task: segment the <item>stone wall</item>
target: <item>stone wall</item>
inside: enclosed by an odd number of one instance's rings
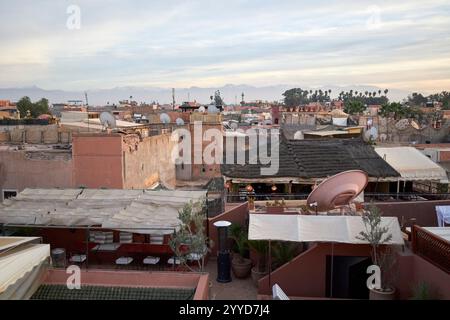
[[[168,187],[175,187],[175,165],[171,160],[171,153],[172,149],[175,145],[176,141],[171,141],[169,133],[161,135],[148,137],[141,139],[136,135],[130,135],[124,136],[123,141],[124,165],[124,189],[141,188],[147,188],[159,182]]]

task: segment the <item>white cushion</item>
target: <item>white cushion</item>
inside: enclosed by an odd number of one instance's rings
[[[179,258],[172,257],[166,262],[169,264],[174,264],[174,260],[175,260],[175,264],[179,265],[181,263]]]
[[[147,256],[143,261],[144,264],[149,264],[153,265],[158,263],[160,260],[160,258],[159,257]]]
[[[126,265],[130,264],[133,260],[133,258],[129,257],[121,257],[116,260],[116,264],[121,265]]]
[[[86,255],[82,254],[83,255],[74,255],[70,257],[70,261],[72,262],[81,263],[85,261],[86,259]]]

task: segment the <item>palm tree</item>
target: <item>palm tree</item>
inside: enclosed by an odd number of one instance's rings
[[[389,91],[390,90],[386,89],[384,91],[385,97]]]
[[[382,91],[380,90],[378,90],[379,97],[380,96],[381,96]]]

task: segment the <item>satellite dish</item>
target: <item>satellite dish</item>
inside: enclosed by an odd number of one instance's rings
[[[171,123],[169,122],[171,121],[169,115],[165,113],[162,113],[160,116],[160,121],[165,124]]]
[[[206,110],[204,106],[200,106],[198,109],[198,112],[202,112],[202,113],[206,111]]]
[[[296,131],[294,135],[294,140],[302,140],[304,139],[304,135],[302,131]]]
[[[237,122],[231,122],[230,125],[231,129],[238,129],[239,126]]]
[[[411,125],[414,129],[419,130],[420,130],[420,128],[419,124],[415,121],[413,121],[415,120],[411,121]]]
[[[349,170],[335,175],[321,182],[309,195],[307,201],[307,207],[313,211],[324,212],[340,207],[346,206],[364,190],[368,182],[368,175],[364,171],[358,170]]]
[[[184,120],[180,118],[177,118],[176,120],[176,124],[182,126],[180,125],[184,125]]]
[[[210,104],[209,106],[208,104],[208,113],[218,113],[219,111],[219,110],[214,104]]]
[[[378,138],[378,131],[376,127],[372,127],[364,133],[365,140],[368,141],[373,140],[377,140]]]
[[[111,113],[107,112],[102,112],[99,117],[100,121],[104,128],[115,128],[116,126],[116,120],[114,116]]]

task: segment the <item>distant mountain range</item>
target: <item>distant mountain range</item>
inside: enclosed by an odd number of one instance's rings
[[[282,93],[291,88],[300,87],[303,89],[313,89],[332,90],[331,96],[335,97],[342,91],[347,91],[351,89],[362,92],[367,91],[371,92],[386,89],[372,86],[360,85],[356,86],[333,86],[309,87],[298,85],[278,85],[258,87],[247,85],[235,85],[229,84],[221,87],[199,88],[201,87],[181,88],[175,88],[175,102],[180,104],[185,101],[194,100],[205,104],[210,102],[210,98],[216,90],[220,90],[223,100],[228,104],[239,103],[242,99],[241,95],[243,92],[245,101],[253,101],[257,100],[270,101],[278,101],[283,99]],[[93,105],[118,104],[119,101],[129,99],[132,95],[132,100],[149,103],[155,101],[163,104],[172,102],[172,88],[144,87],[131,87],[119,87],[108,89],[86,90],[88,97],[89,105]],[[70,100],[80,100],[85,101],[85,95],[83,91],[46,90],[33,85],[32,87],[14,88],[0,88],[0,100],[5,99],[13,101],[17,101],[24,96],[28,96],[33,101],[43,98],[49,99],[50,103],[64,103]],[[388,98],[392,101],[400,101],[406,98],[411,92],[389,88]]]

